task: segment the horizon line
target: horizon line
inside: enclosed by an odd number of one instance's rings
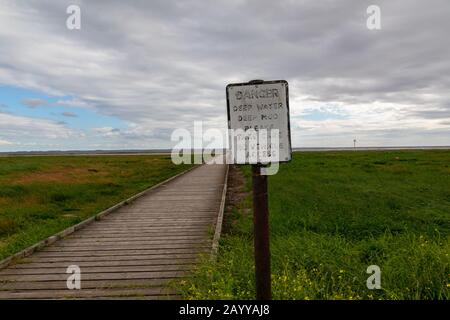
[[[0,155],[30,155],[75,154],[137,154],[170,154],[173,149],[167,148],[153,148],[151,149],[85,149],[87,150],[80,149],[58,150],[40,150],[18,151],[0,151]],[[450,149],[450,145],[422,146],[368,146],[346,147],[293,147],[291,151],[333,151],[358,150],[362,151],[367,150],[367,151],[372,150],[417,150],[425,149],[430,150],[436,149],[437,150],[446,150]],[[185,148],[194,152],[209,150],[216,150],[220,151],[228,150],[228,148]]]

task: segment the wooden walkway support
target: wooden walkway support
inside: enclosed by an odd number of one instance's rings
[[[70,298],[103,299],[141,298],[148,299],[172,298],[177,296],[167,286],[168,281],[182,276],[192,268],[201,253],[211,253],[216,224],[220,225],[226,182],[227,165],[202,165],[171,181],[158,187],[126,206],[120,208],[99,221],[94,222],[64,238],[0,270],[0,299],[57,299]],[[81,270],[81,290],[69,290],[66,283],[69,276],[66,272],[70,265],[78,265]]]

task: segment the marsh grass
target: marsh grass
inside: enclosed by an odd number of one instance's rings
[[[81,221],[135,194],[188,168],[187,164],[178,166],[172,164],[170,156],[147,155],[143,156],[134,155],[132,156],[63,156],[41,157],[8,157],[0,158],[0,260],[25,248],[49,236]]]
[[[272,263],[272,286],[274,299],[450,299],[450,151],[378,151],[374,152],[339,152],[295,153],[292,163],[282,165],[278,175],[269,177],[269,195]],[[176,285],[183,297],[190,299],[255,299],[252,230],[252,215],[242,213],[251,207],[251,198],[248,197],[233,209],[233,214],[227,216],[226,229],[221,240],[217,262],[205,258],[191,274]],[[374,264],[381,268],[381,290],[370,290],[366,288],[367,267]],[[248,167],[241,167],[246,179],[245,190],[250,190],[250,171]]]

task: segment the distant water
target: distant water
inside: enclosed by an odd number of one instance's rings
[[[293,151],[349,151],[354,150],[358,151],[381,150],[449,150],[450,146],[397,146],[393,147],[355,147],[357,148],[351,147],[319,147],[313,148],[315,147],[309,148],[293,148]]]
[[[30,151],[8,152],[0,152],[0,156],[36,156],[69,155],[126,155],[167,154],[171,154],[171,149],[149,149],[147,150],[81,150],[59,151]],[[293,151],[311,152],[314,151],[358,151],[381,150],[450,150],[450,146],[398,146],[396,147],[355,147],[357,148],[349,147],[301,147],[293,148]],[[194,150],[194,152],[201,152],[201,150]]]

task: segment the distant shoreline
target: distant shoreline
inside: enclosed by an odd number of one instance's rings
[[[15,156],[77,156],[116,155],[167,155],[171,154],[171,149],[150,149],[148,150],[80,150],[58,151],[27,151],[5,152],[0,152],[0,157]],[[349,147],[301,147],[293,148],[293,152],[309,152],[332,151],[380,151],[387,150],[385,151],[394,150],[450,150],[450,146],[397,146],[395,147],[355,147],[357,148]],[[195,151],[200,152],[200,149]]]
[[[309,148],[305,147],[299,148],[293,148],[293,151],[350,151],[354,150],[359,151],[382,150],[450,150],[450,146],[397,146],[393,147],[338,147],[321,147],[313,148],[315,147]]]

